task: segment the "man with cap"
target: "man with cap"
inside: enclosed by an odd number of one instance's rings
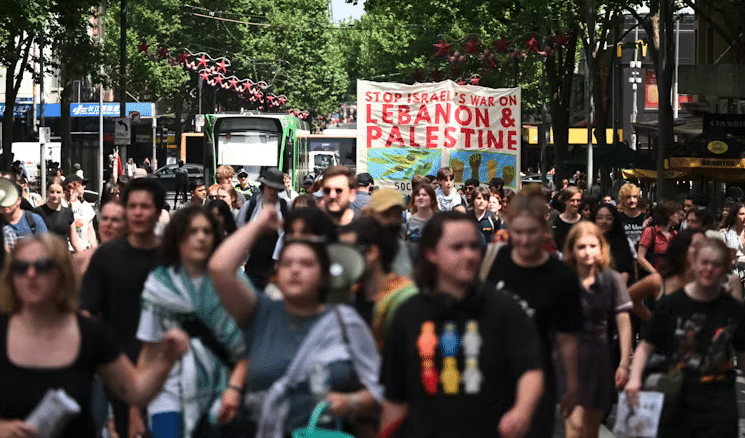
[[[258,181],[261,183],[260,193],[243,205],[238,215],[238,227],[242,226],[257,219],[263,208],[274,208],[281,221],[287,217],[289,209],[286,201],[278,196],[285,187],[283,174],[275,167],[269,167]],[[250,278],[257,290],[263,290],[272,272],[275,258],[281,248],[283,231],[263,235],[259,238],[246,263],[245,268],[246,275]]]
[[[376,191],[371,195],[369,203],[362,210],[363,215],[370,216],[384,228],[397,238],[398,242],[396,254],[392,263],[393,270],[399,275],[412,278],[413,270],[410,255],[408,249],[401,238],[401,231],[403,223],[403,213],[406,208],[401,194],[397,191],[393,189],[381,189]]]
[[[4,244],[6,252],[10,250],[15,244],[17,240],[32,235],[46,233],[47,229],[46,225],[42,217],[35,213],[21,208],[21,202],[23,198],[21,195],[21,189],[14,181],[13,184],[17,191],[17,199],[12,199],[16,196],[9,196],[0,203],[0,213],[2,213],[3,232]]]
[[[254,187],[249,184],[249,172],[244,168],[237,173],[238,184],[235,185],[236,192],[242,194],[245,199],[249,199],[253,197],[256,193],[254,193]]]
[[[304,177],[303,182],[303,187],[306,194],[310,194],[311,193],[311,189],[315,181],[315,177],[311,174],[308,174]]]
[[[374,181],[372,177],[369,173],[362,173],[357,175],[356,180],[357,184],[357,188],[354,202],[352,202],[351,207],[356,213],[361,213],[362,209],[370,201],[370,195],[374,185]]]

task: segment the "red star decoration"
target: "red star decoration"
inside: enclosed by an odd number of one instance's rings
[[[237,86],[238,82],[235,78],[231,78],[231,79],[228,83],[229,87],[236,88],[237,90]]]
[[[221,71],[226,72],[226,64],[224,59],[222,59],[220,63],[217,67],[217,71],[223,70]]]
[[[555,37],[555,45],[563,47],[567,46],[570,41],[570,37],[560,31]]]
[[[182,53],[178,55],[178,63],[186,63],[188,60],[188,56],[186,52],[184,50]]]
[[[526,43],[526,52],[528,55],[531,51],[535,51],[537,54],[539,51],[539,44],[538,40],[534,37],[531,37]]]
[[[477,75],[476,77],[471,78],[470,83],[471,81],[471,85],[475,85],[478,86],[480,82],[480,79]]]
[[[161,59],[166,59],[168,56],[168,50],[166,47],[162,47],[158,50],[158,54]]]
[[[283,105],[285,104],[287,99],[286,98],[284,95],[280,95],[282,96],[279,96],[279,101],[281,105]]]
[[[149,45],[146,41],[143,40],[138,46],[138,53],[143,52],[148,53],[148,49]]]
[[[275,96],[274,96],[270,94],[270,95],[267,96],[267,101],[271,103],[274,102]]]
[[[424,76],[423,72],[421,70],[417,69],[412,72],[412,75],[415,81],[420,82],[421,82]]]
[[[206,56],[203,54],[199,60],[198,65],[197,63],[197,68],[204,66],[206,69],[207,67],[207,63]]]
[[[472,38],[464,44],[466,51],[466,53],[471,54],[477,54],[481,45],[481,42],[477,41]]]
[[[223,82],[222,82],[224,78],[225,77],[220,74],[218,74],[214,76],[215,81],[216,85],[218,83],[222,85]]]
[[[489,62],[489,67],[496,69],[498,68],[498,64],[495,60],[493,60]]]
[[[204,80],[206,81],[210,79],[210,76],[208,72],[205,71],[201,73],[200,77]]]
[[[445,42],[443,38],[439,43],[432,45],[437,49],[436,56],[440,57],[441,56],[445,56],[449,55],[451,44]]]
[[[503,37],[498,40],[494,41],[492,44],[495,52],[498,53],[504,53],[508,52],[508,47],[513,42]]]

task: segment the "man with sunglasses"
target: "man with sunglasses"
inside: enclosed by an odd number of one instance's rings
[[[155,228],[165,201],[165,192],[155,179],[139,178],[131,180],[125,188],[123,194],[124,213],[128,231],[126,236],[101,245],[93,255],[83,278],[80,295],[81,308],[93,315],[101,318],[113,329],[120,345],[124,351],[135,364],[138,360],[140,344],[136,337],[140,314],[140,297],[147,275],[159,264],[159,247],[160,241],[155,234]],[[144,436],[146,428],[139,410],[128,406],[116,400],[112,400],[116,429],[120,437],[130,437],[138,433]]]
[[[351,203],[355,200],[357,184],[354,173],[351,169],[345,166],[333,166],[326,169],[323,175],[322,190],[323,196],[324,210],[334,223],[338,226],[349,225],[358,215],[351,207]]]
[[[439,183],[439,187],[435,191],[437,199],[438,205],[440,211],[452,211],[456,206],[463,205],[463,200],[456,190],[454,190],[454,174],[451,168],[447,167],[442,167],[437,174],[437,179]]]

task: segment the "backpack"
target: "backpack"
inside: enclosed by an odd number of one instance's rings
[[[249,201],[249,205],[247,209],[246,214],[244,217],[244,223],[248,224],[255,209],[257,201],[257,197],[254,197]],[[280,211],[282,215],[282,221],[286,220],[288,216],[288,208],[287,201],[282,198],[278,198],[280,205]]]
[[[24,216],[27,223],[31,231],[32,235],[35,235],[37,229],[36,222],[34,218],[34,214],[30,211],[26,210],[24,210]]]

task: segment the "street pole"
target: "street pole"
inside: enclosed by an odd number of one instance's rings
[[[98,173],[97,177],[99,190],[99,196],[103,195],[104,187],[104,129],[103,106],[103,84],[101,81],[98,86],[99,88],[99,140],[98,163]],[[102,49],[105,40],[104,31],[105,33],[106,4],[106,0],[102,0],[100,9],[98,22],[99,30],[99,45]],[[104,67],[102,64],[100,68],[102,79],[104,74]]]
[[[127,41],[126,37],[127,21],[127,0],[121,0],[121,12],[120,57],[120,117],[125,117],[126,113],[126,87],[125,83],[126,79],[126,72],[127,56],[126,49]]]
[[[678,119],[679,107],[678,109],[679,104],[678,77],[679,54],[680,40],[680,16],[676,16],[675,23],[676,27],[675,28],[676,41],[675,46],[674,85],[673,112],[673,117],[676,121]]]
[[[670,30],[667,25],[667,19],[669,11],[669,0],[661,0],[660,4],[658,65],[657,72],[659,73],[657,79],[659,101],[658,112],[658,128],[657,169],[656,190],[657,202],[662,201],[665,197],[666,193],[665,186],[665,172],[664,165],[666,146],[673,140],[668,135],[666,127],[669,115],[670,95],[670,84],[665,73],[669,61],[668,54],[669,47],[667,41],[667,35]]]
[[[40,54],[39,58],[40,76],[40,85],[39,89],[40,105],[40,114],[39,112],[40,127],[38,131],[40,139],[40,171],[41,175],[39,191],[43,199],[46,201],[46,193],[47,175],[46,156],[47,158],[46,136],[41,134],[45,124],[45,96],[44,83],[45,79],[44,70],[44,31],[42,27],[41,36],[39,39],[39,50]]]
[[[587,157],[588,161],[587,166],[588,170],[587,177],[587,190],[590,190],[595,180],[593,162],[593,144],[592,140],[593,136],[592,132],[593,126],[592,115],[593,117],[593,81],[591,69],[591,65],[594,48],[595,10],[595,0],[588,0],[587,30],[588,36],[588,45],[586,51],[587,73],[588,106],[587,111],[587,144],[588,148]]]

